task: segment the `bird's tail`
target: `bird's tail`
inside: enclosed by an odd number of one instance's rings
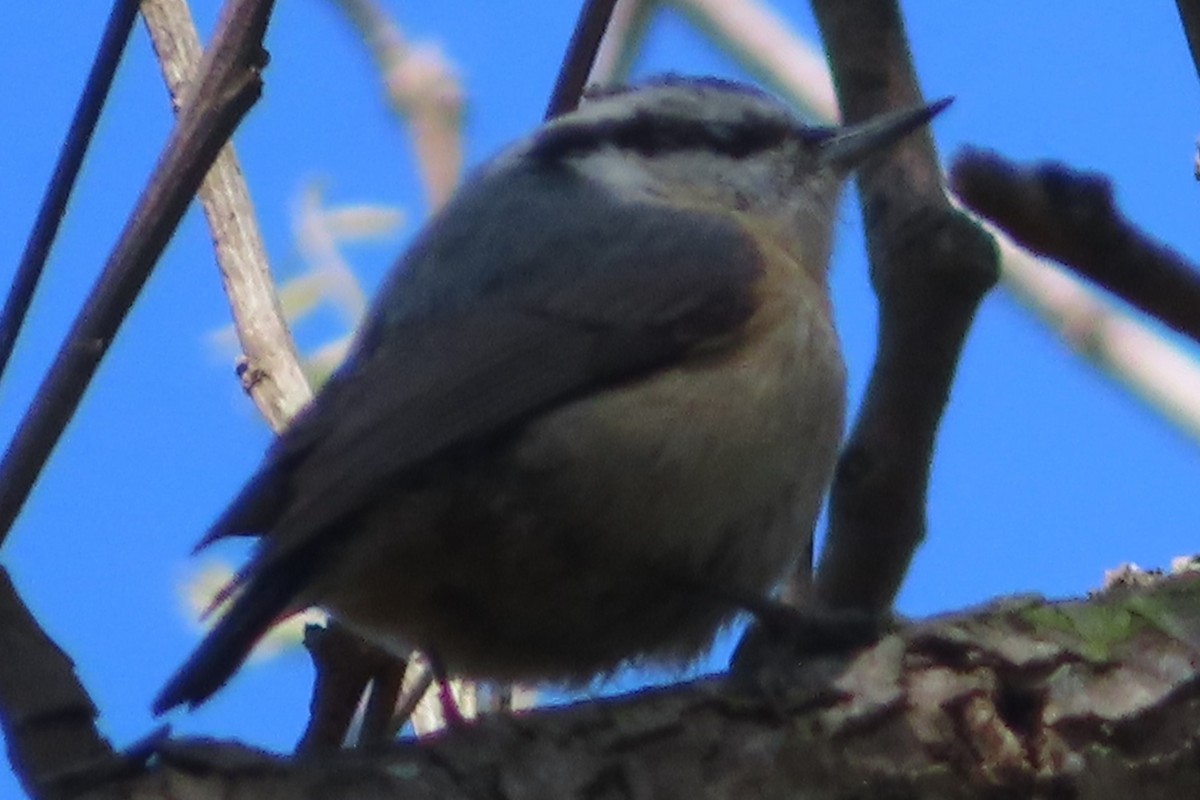
[[[284,617],[303,583],[303,576],[292,570],[281,570],[276,563],[276,569],[268,569],[248,577],[242,590],[235,596],[229,609],[219,620],[187,661],[171,678],[155,699],[152,708],[156,715],[185,703],[192,709],[203,703],[229,680],[249,655],[254,646],[270,628]]]

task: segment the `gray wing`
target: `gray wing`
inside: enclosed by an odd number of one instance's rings
[[[385,288],[350,360],[274,445],[262,467],[201,543],[226,535],[282,531],[296,543],[329,527],[442,451],[513,429],[545,409],[669,364],[706,342],[733,334],[754,310],[755,281],[760,271],[758,251],[736,223],[704,213],[619,204],[583,186],[536,195],[559,204],[555,211],[532,204],[503,214],[508,229],[498,232],[481,217],[472,236],[446,237],[435,225],[414,248],[398,279]],[[468,194],[463,208],[447,210],[470,217],[472,203],[488,209],[487,198]],[[539,229],[554,219],[554,235]],[[521,195],[509,185],[503,196]]]

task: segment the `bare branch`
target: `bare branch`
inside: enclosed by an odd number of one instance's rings
[[[4,373],[63,217],[81,165],[122,55],[138,9],[138,0],[115,0],[110,16],[50,181],[0,315],[0,377]]]
[[[142,194],[102,273],[83,306],[0,463],[0,541],[7,535],[56,443],[66,427],[111,342],[222,145],[259,96],[265,52],[261,44],[274,0],[230,0],[222,13],[213,45],[205,59],[200,81],[190,89],[181,115],[147,187]]]
[[[994,222],[1024,247],[1061,263],[1186,336],[1200,343],[1200,272],[1177,252],[1149,238],[1115,208],[1112,186],[1103,175],[1074,171],[1056,162],[1021,168],[992,152],[968,149],[956,158],[949,177],[953,188],[966,206]]]
[[[573,110],[577,107],[617,0],[585,0],[565,55],[544,118],[550,119]]]
[[[281,430],[294,413],[311,399],[311,391],[301,367],[295,345],[281,310],[256,216],[234,147],[231,143],[224,146],[197,192],[212,234],[217,262],[235,322],[235,328],[246,360],[240,369],[246,390],[274,431]],[[186,3],[182,0],[144,0],[141,9],[175,109],[190,80],[194,79],[201,56],[200,40]]]
[[[925,530],[925,504],[934,442],[962,347],[977,307],[998,276],[997,252],[989,236],[947,201],[931,136],[927,131],[909,137],[888,155],[860,169],[857,178],[871,261],[871,280],[881,306],[878,351],[862,407],[842,453],[831,492],[829,532],[816,577],[817,601],[831,608],[859,608],[880,613],[889,609]],[[845,120],[850,123],[890,109],[922,103],[898,4],[876,0],[814,0],[813,6],[825,40]]]
[[[146,775],[124,786],[138,797],[297,797],[350,798],[593,797],[716,798],[773,797],[919,797],[923,798],[1068,797],[1090,800],[1135,797],[1152,800],[1192,796],[1200,783],[1200,742],[1179,732],[1200,727],[1200,676],[1194,656],[1200,645],[1200,582],[1192,575],[1161,581],[1148,588],[1119,588],[1087,602],[1051,603],[1028,597],[912,626],[853,656],[799,654],[784,646],[752,671],[563,708],[485,718],[467,729],[370,755],[346,754],[318,760],[287,761],[229,744],[181,741],[164,743]]]

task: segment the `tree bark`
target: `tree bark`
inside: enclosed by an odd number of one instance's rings
[[[498,715],[463,730],[370,753],[347,753],[298,761],[208,739],[159,743],[144,773],[121,782],[119,795],[140,798],[549,798],[1000,798],[1179,798],[1200,796],[1200,583],[1193,573],[1145,587],[1121,587],[1086,601],[1049,603],[1037,597],[1011,598],[968,613],[911,625],[854,655],[802,655],[795,644],[776,642],[755,657],[741,658],[730,675],[522,715]]]

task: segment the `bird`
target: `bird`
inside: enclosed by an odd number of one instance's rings
[[[196,548],[238,535],[256,538],[254,553],[222,593],[231,605],[154,700],[154,712],[202,703],[231,679],[259,639],[279,620],[315,605],[368,639],[398,653],[427,652],[450,674],[495,681],[579,686],[629,664],[685,667],[709,649],[716,634],[741,611],[731,598],[766,599],[808,550],[842,435],[846,400],[845,371],[833,322],[827,278],[840,189],[853,168],[929,122],[949,101],[893,112],[847,127],[807,126],[768,93],[736,81],[669,75],[628,86],[589,90],[579,108],[549,121],[478,167],[416,236],[378,293],[344,363],[268,449],[261,465]]]

